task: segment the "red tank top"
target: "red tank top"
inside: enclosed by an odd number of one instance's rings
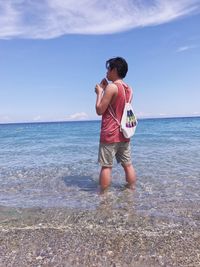
[[[120,130],[120,127],[117,122],[112,116],[110,113],[108,107],[104,113],[103,112],[102,119],[101,127],[100,142],[103,143],[108,143],[127,142],[131,140],[126,138],[125,138]],[[129,89],[128,85],[119,83],[115,83],[118,89],[118,93],[114,103],[111,105],[114,112],[115,116],[118,120],[120,123],[123,112],[125,104],[124,92],[123,90],[125,89],[126,98],[126,102],[130,97],[131,93],[130,87]]]

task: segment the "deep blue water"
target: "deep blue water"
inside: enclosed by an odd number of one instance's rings
[[[100,121],[71,122],[15,124],[0,125],[0,205],[20,207],[45,206],[45,207],[60,206],[89,209],[97,206],[99,202],[99,196],[97,192],[99,168],[97,160],[100,126]],[[147,212],[151,211],[156,213],[161,211],[170,212],[173,203],[185,205],[199,202],[200,196],[200,118],[170,118],[166,119],[140,119],[135,135],[132,139],[132,147],[133,161],[137,174],[137,188],[135,193],[136,205],[138,210]],[[116,164],[113,169],[113,177],[110,192],[111,196],[121,198],[123,193],[124,177],[122,168]]]

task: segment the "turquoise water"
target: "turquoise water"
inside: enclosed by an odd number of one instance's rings
[[[99,121],[84,122],[40,123],[0,125],[0,205],[18,207],[66,207],[86,209],[95,209],[99,204],[100,199],[97,192],[99,168],[97,160],[100,125]],[[187,210],[188,206],[197,205],[200,199],[200,118],[172,118],[168,119],[146,119],[140,120],[135,135],[132,140],[133,163],[137,173],[137,188],[133,195],[133,207],[140,212],[151,213],[157,215],[161,214],[179,216],[183,216],[183,209]],[[125,183],[123,169],[115,163],[113,170],[113,178],[109,193],[111,199],[123,206],[123,198],[126,193],[123,189]]]

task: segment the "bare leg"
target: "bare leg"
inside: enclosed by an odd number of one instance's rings
[[[111,179],[111,174],[112,168],[110,167],[102,167],[99,178],[99,183],[102,191],[103,191],[110,185]]]
[[[128,188],[133,189],[135,189],[136,179],[136,174],[132,164],[127,164],[129,165],[122,165],[124,169],[126,176],[126,180],[128,184]]]

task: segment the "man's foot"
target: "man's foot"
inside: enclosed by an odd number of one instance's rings
[[[127,183],[125,186],[126,189],[129,189],[133,191],[136,189],[135,183],[129,184]]]

